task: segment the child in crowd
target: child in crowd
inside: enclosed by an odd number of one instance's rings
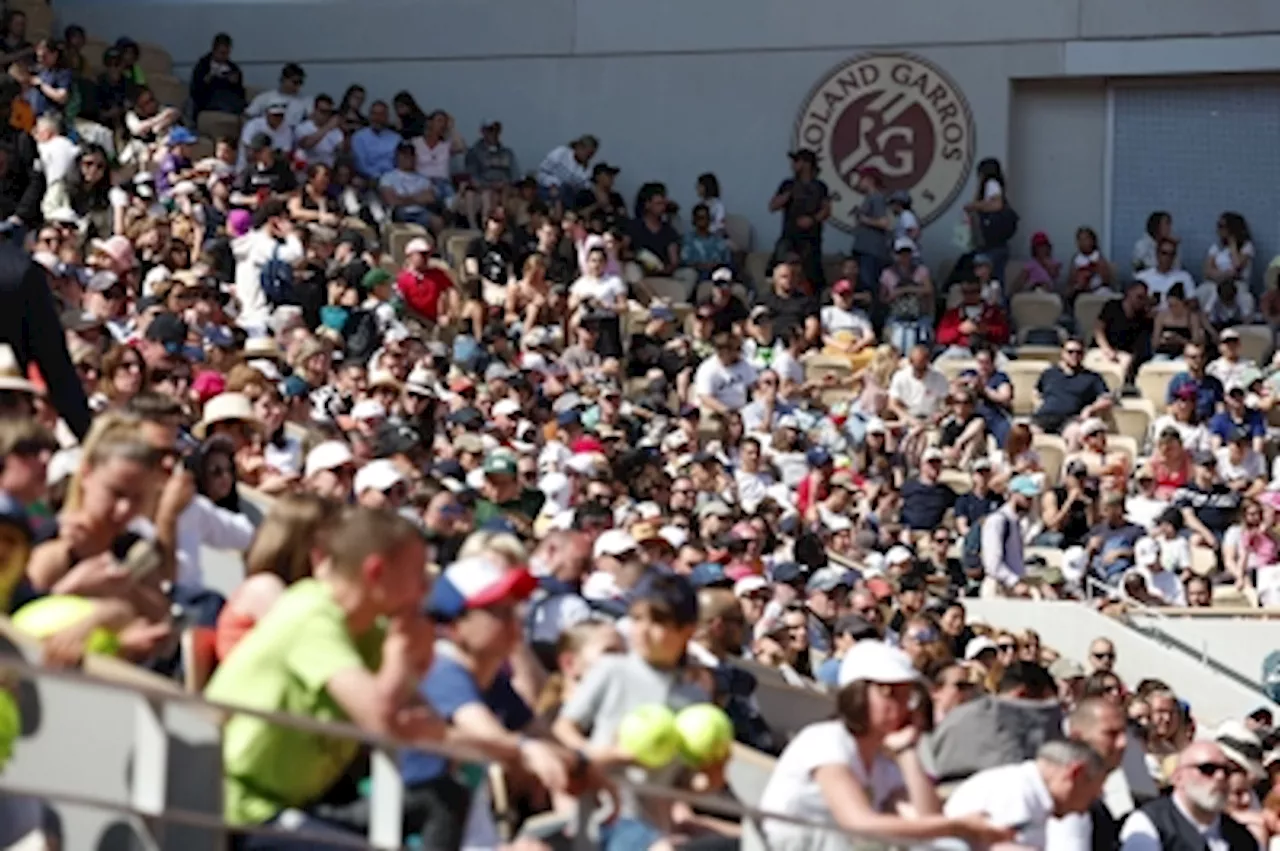
[[[585,752],[600,766],[626,766],[635,771],[634,756],[617,747],[617,732],[622,719],[638,707],[662,703],[674,710],[709,701],[711,697],[688,661],[685,650],[697,627],[699,606],[694,588],[683,576],[650,574],[634,589],[629,610],[630,654],[598,658],[564,706],[553,726],[554,735],[567,747]],[[642,801],[628,790],[623,790],[619,802],[619,819],[601,828],[603,851],[661,851],[672,848],[670,835],[706,827],[711,821],[692,814],[685,806],[657,800]],[[711,766],[701,778],[690,778],[677,762],[649,772],[648,781],[665,787],[702,778],[712,787],[723,786],[722,766]]]
[[[894,239],[906,237],[918,245],[922,229],[919,219],[912,211],[912,199],[908,191],[898,190],[890,194],[888,201],[890,211],[894,217]],[[917,258],[919,253],[917,249]]]
[[[725,206],[720,198],[720,188],[717,176],[712,173],[704,173],[698,177],[696,184],[696,192],[700,202],[706,205],[711,217],[710,229],[711,233],[724,235],[726,211]],[[745,250],[746,246],[730,246],[736,250]]]
[[[1030,247],[1030,257],[1025,263],[1014,285],[1014,292],[1040,291],[1049,292],[1058,292],[1062,263],[1053,257],[1053,247],[1046,233],[1037,231],[1031,238]]]

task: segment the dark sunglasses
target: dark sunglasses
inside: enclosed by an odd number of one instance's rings
[[[1210,762],[1206,762],[1194,766],[1195,770],[1205,777],[1211,778],[1219,774],[1225,776],[1229,776],[1234,770],[1233,766],[1226,764]]]
[[[1015,652],[1017,648],[1016,644],[1005,643],[997,644],[997,649],[1001,652]]]
[[[1093,658],[1104,661],[1114,660],[1116,656],[1115,652],[1105,652],[1101,653],[1093,653],[1091,654]]]

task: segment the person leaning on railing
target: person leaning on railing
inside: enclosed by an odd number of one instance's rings
[[[415,696],[415,686],[430,666],[433,647],[432,626],[417,610],[427,590],[425,543],[413,523],[389,512],[354,507],[336,522],[326,558],[312,578],[294,583],[220,666],[205,692],[211,700],[264,711],[285,711],[323,721],[348,721],[369,732],[413,742],[436,742],[445,738],[445,724]],[[231,826],[270,825],[319,833],[347,833],[343,829],[308,814],[342,779],[359,753],[359,742],[316,737],[313,733],[271,725],[260,718],[233,715],[224,728],[225,818]],[[234,846],[242,851],[278,851],[305,846],[296,838],[277,835],[241,835]]]

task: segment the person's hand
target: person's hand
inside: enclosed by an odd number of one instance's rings
[[[959,326],[959,330],[962,334],[969,335],[975,334],[978,330],[977,326],[973,321],[966,319]]]
[[[293,473],[267,472],[258,482],[257,489],[263,493],[272,496],[287,492],[295,485],[299,478],[297,474]]]
[[[557,745],[538,739],[525,739],[519,747],[522,766],[536,777],[550,792],[567,792],[577,759],[577,754]]]
[[[813,217],[806,215],[802,215],[797,218],[796,223],[797,226],[802,229],[807,229],[811,228],[814,222]]]
[[[1031,595],[1030,588],[1026,583],[1019,581],[1014,585],[1010,591],[1012,596],[1020,598],[1029,598]]]
[[[83,661],[87,641],[92,629],[87,620],[61,629],[48,636],[41,643],[42,663],[52,668],[70,668],[79,666]]]
[[[71,510],[63,513],[59,518],[59,526],[58,539],[66,544],[72,552],[83,550],[91,541],[93,537],[93,524],[86,514],[77,510]]]
[[[132,661],[142,661],[153,658],[164,644],[173,637],[173,625],[171,621],[165,620],[153,622],[139,619],[127,625],[117,634],[120,650],[119,655]]]
[[[335,227],[341,222],[341,218],[334,213],[320,213],[320,224],[331,227]]]
[[[1105,355],[1106,359],[1111,362],[1118,362],[1120,359],[1119,353],[1114,350],[1106,350]]]
[[[1077,484],[1073,484],[1068,487],[1068,490],[1066,496],[1066,504],[1070,504],[1077,501],[1083,501],[1084,497],[1083,489]]]
[[[127,592],[131,579],[130,574],[110,552],[104,552],[79,562],[53,585],[51,592],[58,595],[103,596],[121,597]]]
[[[953,826],[957,837],[965,840],[973,845],[982,846],[1011,841],[1016,837],[1017,833],[1012,827],[1003,827],[992,824],[985,813],[961,816],[953,820]]]
[[[920,737],[920,729],[913,724],[910,724],[885,736],[883,740],[883,745],[886,750],[895,757],[915,746]]]
[[[193,473],[183,465],[177,464],[165,484],[160,496],[157,509],[157,517],[177,518],[187,507],[196,494],[196,485]]]
[[[396,711],[392,718],[392,732],[396,737],[412,742],[439,742],[444,740],[449,726],[431,707],[419,702],[402,708]]]

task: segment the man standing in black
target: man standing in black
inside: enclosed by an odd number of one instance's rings
[[[769,204],[770,212],[783,212],[782,234],[777,244],[772,262],[779,263],[786,254],[793,252],[799,256],[806,278],[817,293],[822,290],[825,282],[822,261],[822,239],[823,225],[832,212],[828,187],[817,177],[818,165],[815,153],[804,148],[789,153],[792,163],[793,177],[782,182]]]
[[[29,228],[38,226],[41,220],[40,204],[47,188],[35,140],[28,133],[11,126],[10,119],[13,100],[21,95],[19,84],[11,77],[4,75],[0,77],[0,220],[11,226]]]

